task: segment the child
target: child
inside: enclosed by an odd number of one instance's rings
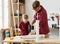
[[[21,35],[28,35],[30,31],[31,27],[30,29],[30,24],[28,20],[28,15],[24,14],[22,17],[22,21],[20,22],[19,27],[21,30]]]
[[[48,24],[47,13],[45,9],[42,5],[41,6],[39,1],[34,1],[32,5],[32,6],[36,13],[35,12],[34,18],[31,24],[32,25],[37,21],[35,20],[39,20],[39,34],[43,34],[46,35],[46,38],[49,32],[49,28]]]

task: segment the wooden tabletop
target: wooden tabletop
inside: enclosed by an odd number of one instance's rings
[[[6,39],[2,41],[4,42],[16,42],[21,43],[21,42],[25,43],[60,43],[60,39],[56,36],[49,36],[49,38],[43,38],[41,35],[39,40],[40,41],[36,42],[35,36],[36,38],[36,35],[28,35],[26,36],[19,36],[6,38]]]

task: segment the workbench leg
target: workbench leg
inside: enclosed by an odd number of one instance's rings
[[[41,43],[37,43],[35,44],[39,44]]]
[[[13,42],[10,43],[13,44]]]
[[[22,42],[21,44],[23,44]]]
[[[9,42],[5,42],[2,44],[11,44]]]

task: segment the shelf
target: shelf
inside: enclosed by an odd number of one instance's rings
[[[21,16],[17,17],[19,16],[14,16],[14,18],[18,18],[16,19],[21,18]]]
[[[19,3],[18,0],[11,0],[11,9],[12,13],[11,11],[12,15],[11,18],[12,16],[11,21],[12,19],[11,23],[13,30],[14,28],[14,27],[17,23],[21,21],[22,17],[22,14],[26,13],[25,12],[25,0],[19,0]],[[12,30],[11,29],[11,31],[12,31]],[[12,33],[13,35],[13,32]]]
[[[18,16],[13,16],[16,18],[18,18]]]
[[[13,3],[21,3],[25,4],[25,0],[13,0]]]
[[[13,3],[14,5],[16,5],[14,4],[19,5],[17,4],[22,5],[24,6],[24,4],[22,3]]]
[[[14,16],[18,16],[18,14],[14,14]],[[19,14],[19,16],[22,16],[22,14]]]

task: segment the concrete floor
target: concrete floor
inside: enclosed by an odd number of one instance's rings
[[[60,36],[59,35],[59,29],[51,29],[49,34],[52,35]]]

